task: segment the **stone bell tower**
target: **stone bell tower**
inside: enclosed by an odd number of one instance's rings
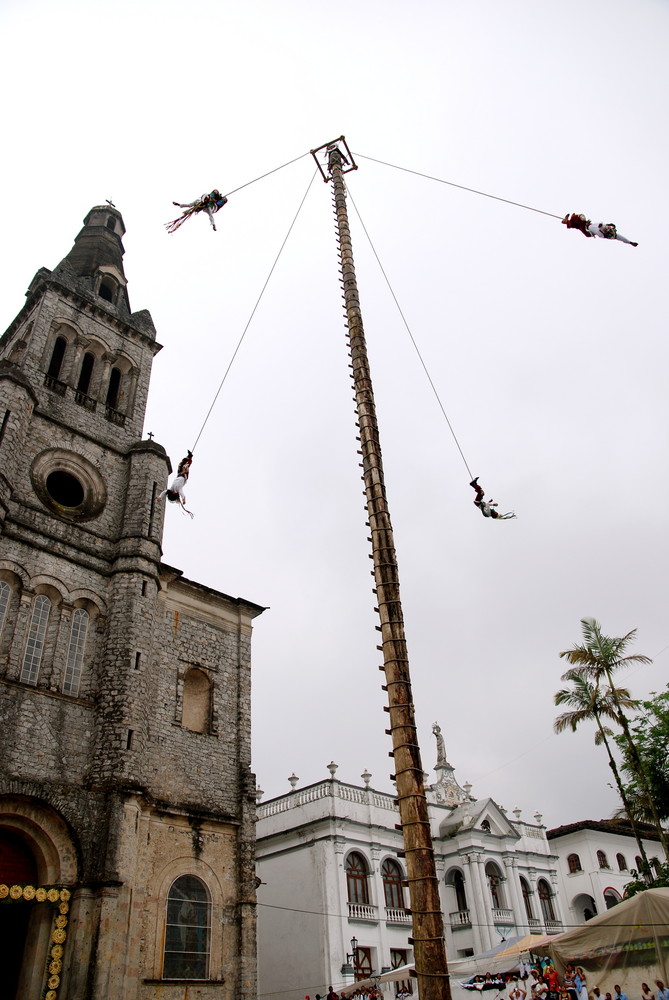
[[[180,997],[252,998],[255,992],[254,778],[250,771],[250,642],[252,622],[263,608],[190,581],[161,562],[163,505],[155,500],[172,467],[162,446],[141,437],[153,358],[160,348],[149,312],[131,312],[123,263],[124,219],[107,204],[90,210],[70,252],[52,272],[42,267],[29,286],[26,304],[0,340],[0,929],[10,943],[9,997],[33,1000]]]

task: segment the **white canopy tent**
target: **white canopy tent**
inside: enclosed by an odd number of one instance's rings
[[[401,966],[396,969],[353,983],[344,987],[339,990],[339,996],[344,997],[350,996],[358,990],[376,986],[383,988],[388,984],[410,979],[415,973],[415,965],[413,963]]]
[[[582,925],[551,939],[546,949],[561,973],[568,962],[585,969],[589,991],[598,985],[603,992],[617,984],[631,996],[637,995],[642,981],[652,984],[657,977],[666,983],[669,975],[669,888],[647,889],[620,903]]]

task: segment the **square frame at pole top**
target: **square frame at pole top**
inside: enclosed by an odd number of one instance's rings
[[[346,153],[344,159],[348,161],[348,166],[345,161],[342,166],[342,173],[344,174],[359,169],[344,136],[343,135],[335,139],[330,141],[310,151],[315,161],[317,167],[325,183],[331,181],[331,176],[328,171],[324,169],[316,154],[324,150],[328,150],[332,147],[337,147],[342,144]]]

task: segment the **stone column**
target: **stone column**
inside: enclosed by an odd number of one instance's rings
[[[346,876],[344,865],[346,850],[346,842],[344,838],[337,836],[334,841],[334,846],[336,870],[334,874],[334,887],[333,912],[341,915],[337,922],[338,926],[330,924],[329,944],[330,964],[328,972],[328,985],[334,981],[342,978],[342,967],[345,963],[347,954],[350,950],[350,938],[348,916],[348,896]]]
[[[485,951],[492,947],[492,936],[490,930],[491,909],[488,891],[482,864],[481,855],[477,853],[472,853],[462,858],[468,860],[471,877],[471,883],[468,898],[474,936],[478,941],[477,953]]]
[[[372,869],[372,877],[374,884],[374,892],[370,894],[370,903],[377,905],[378,917],[378,939],[377,971],[389,970],[390,966],[390,947],[387,930],[385,907],[385,893],[381,871],[381,850],[379,845],[371,845]]]
[[[519,885],[517,867],[517,858],[513,857],[504,857],[503,861],[506,871],[511,905],[514,915],[514,921],[519,934],[521,930],[529,932],[529,928],[527,924],[525,910],[519,892]]]

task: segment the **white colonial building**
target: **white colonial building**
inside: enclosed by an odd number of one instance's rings
[[[338,985],[412,961],[411,928],[398,807],[392,795],[371,788],[371,774],[363,772],[363,786],[339,782],[333,762],[328,779],[301,789],[293,775],[291,792],[258,805],[257,841],[259,961],[259,996],[325,993],[329,985]],[[449,958],[463,958],[489,950],[504,938],[529,933],[558,933],[563,929],[557,858],[538,813],[533,823],[521,822],[519,809],[511,817],[490,798],[477,800],[471,796],[471,786],[460,787],[447,760],[439,727],[434,725],[438,751],[437,780],[427,790]]]
[[[548,841],[558,857],[561,896],[567,921],[571,925],[579,924],[621,901],[626,884],[632,880],[631,870],[640,871],[641,865],[638,846],[633,836],[629,822],[625,820],[588,820],[559,827],[547,832]],[[651,865],[662,853],[659,838],[653,827],[641,824],[642,842]]]

